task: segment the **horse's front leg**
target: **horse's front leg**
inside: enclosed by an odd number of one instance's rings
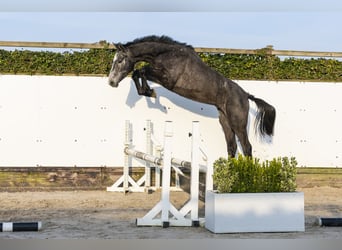
[[[156,94],[154,90],[150,88],[147,82],[147,78],[146,78],[144,69],[138,69],[133,72],[132,78],[135,83],[136,88],[139,95],[143,95],[149,97],[156,97]],[[139,80],[139,79],[141,79],[141,85]]]
[[[134,70],[133,75],[132,73],[132,78],[135,84],[137,91],[139,95],[145,95],[145,91],[143,87],[141,85],[139,80],[141,77],[140,71],[138,70]]]

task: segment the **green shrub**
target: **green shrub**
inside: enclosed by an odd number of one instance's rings
[[[288,157],[276,158],[270,161],[266,161],[261,163],[259,159],[240,155],[236,158],[231,158],[227,159],[223,158],[218,159],[214,164],[214,173],[213,177],[215,188],[221,193],[251,193],[274,192],[294,192],[296,189],[296,170],[297,162],[293,156],[290,160]]]

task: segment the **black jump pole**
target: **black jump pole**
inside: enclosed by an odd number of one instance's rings
[[[318,218],[318,222],[319,226],[332,227],[341,227],[342,225],[342,218]]]
[[[42,225],[42,223],[40,222],[1,222],[0,225],[0,232],[14,232],[33,231],[38,231],[41,229]]]

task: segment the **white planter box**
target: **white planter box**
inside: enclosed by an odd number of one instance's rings
[[[228,233],[251,232],[292,232],[305,230],[304,207],[304,193],[300,192],[280,193],[216,193],[212,191],[208,191],[206,195],[205,212],[205,227],[209,230],[215,233]]]

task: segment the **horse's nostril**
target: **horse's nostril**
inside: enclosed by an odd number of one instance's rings
[[[110,80],[108,82],[110,86],[115,87],[119,86],[118,85],[117,83],[114,82],[116,81]]]

